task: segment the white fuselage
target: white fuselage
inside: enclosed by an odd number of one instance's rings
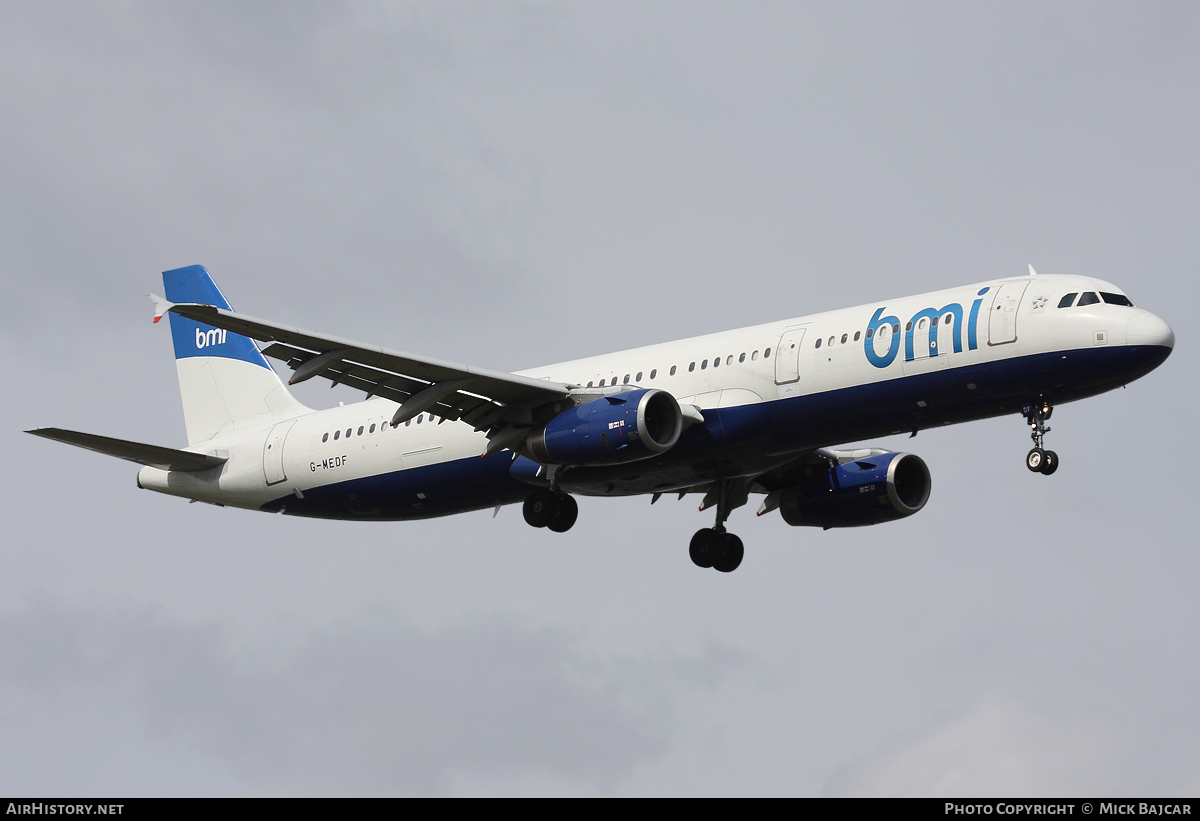
[[[759,470],[772,459],[784,462],[790,453],[874,435],[1014,411],[1008,386],[988,383],[979,394],[980,408],[971,410],[976,374],[1001,374],[991,366],[1018,359],[1050,368],[1052,355],[1087,354],[1086,366],[1102,373],[1098,351],[1171,347],[1174,338],[1164,322],[1143,309],[1104,302],[1060,309],[1059,301],[1067,292],[1121,294],[1113,285],[1086,277],[1046,275],[992,281],[529,369],[520,374],[585,387],[628,385],[662,389],[704,413],[767,405],[777,426],[788,416],[774,407],[820,408],[821,419],[837,415],[836,396],[851,404],[888,398],[889,385],[924,386],[955,413],[925,418],[925,400],[913,398],[913,418],[878,419],[855,437],[831,422],[830,434],[845,438],[824,442],[816,425],[807,437],[779,428],[764,433],[779,443],[771,457],[762,447],[746,471]],[[377,510],[379,503],[354,498],[373,478],[456,464],[455,472],[426,471],[432,495],[445,496],[448,483],[464,481],[484,452],[488,439],[466,423],[437,421],[426,413],[393,429],[388,424],[397,406],[392,401],[374,399],[326,410],[297,412],[289,418],[265,417],[259,426],[219,435],[188,450],[229,457],[223,467],[202,473],[169,472],[148,467],[138,474],[141,487],[208,502],[257,509],[274,502],[277,509],[302,508],[306,497],[326,487],[344,488],[347,519],[356,517],[355,505]],[[401,477],[408,515],[435,515],[520,500],[508,485],[422,512],[425,494]],[[1066,387],[1056,401],[1071,401],[1142,375],[1114,373],[1112,383]],[[681,468],[677,484],[684,488],[696,479]],[[512,462],[514,453],[496,454]]]

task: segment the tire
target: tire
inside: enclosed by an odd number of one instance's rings
[[[1052,475],[1059,467],[1059,460],[1055,451],[1046,451],[1044,463],[1040,470],[1043,475]]]
[[[1035,447],[1028,452],[1026,459],[1026,465],[1029,470],[1033,472],[1043,472],[1043,467],[1046,461],[1046,453],[1041,449]]]
[[[713,564],[714,569],[723,573],[728,573],[738,569],[744,557],[744,547],[740,538],[731,533],[725,533],[724,537],[725,545],[724,555]]]
[[[713,566],[714,555],[718,552],[718,539],[720,535],[713,529],[702,529],[695,533],[690,543],[689,552],[691,559],[696,566],[703,568],[709,568]]]
[[[532,492],[525,501],[523,507],[523,515],[528,525],[538,528],[545,527],[558,515],[561,506],[558,497],[550,491],[545,489],[539,489]]]
[[[559,508],[558,514],[546,525],[550,531],[561,533],[568,531],[575,523],[578,517],[578,503],[571,495],[563,494],[558,498]]]

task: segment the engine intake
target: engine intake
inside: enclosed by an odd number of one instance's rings
[[[813,477],[813,481],[785,491],[780,501],[780,511],[785,521],[792,526],[847,527],[871,525],[907,517],[921,510],[928,500],[931,488],[930,472],[922,459],[910,453],[886,453],[840,464]]]
[[[563,412],[530,433],[527,439],[528,450],[536,461],[549,464],[596,466],[640,460],[668,450],[677,443],[683,428],[681,411],[678,402],[670,393],[657,389],[639,389],[622,393],[598,397]]]

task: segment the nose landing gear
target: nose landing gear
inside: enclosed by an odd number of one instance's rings
[[[1026,465],[1029,471],[1050,475],[1056,471],[1059,465],[1059,460],[1056,452],[1043,449],[1043,442],[1045,434],[1051,430],[1045,424],[1052,415],[1053,407],[1047,400],[1025,405],[1021,410],[1032,430],[1031,437],[1034,443],[1034,448],[1029,451],[1026,457]]]

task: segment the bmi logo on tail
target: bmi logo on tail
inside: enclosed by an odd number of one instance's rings
[[[195,335],[197,349],[201,349],[226,342],[226,330],[222,329],[209,329],[207,332],[200,328],[196,328]]]

